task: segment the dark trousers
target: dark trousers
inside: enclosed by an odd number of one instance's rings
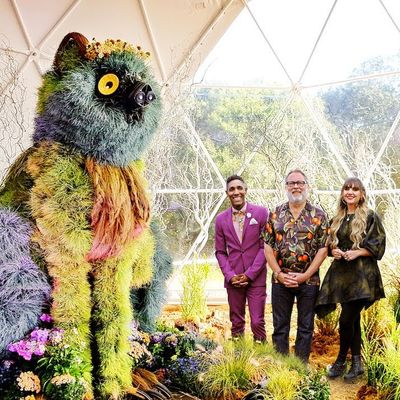
[[[246,301],[247,299],[251,323],[251,329],[255,340],[266,340],[265,322],[264,313],[265,313],[266,287],[250,287],[240,288],[231,287],[227,288],[228,299],[230,315],[230,320],[232,324],[231,332],[233,337],[243,335],[245,331],[245,309]]]
[[[274,331],[272,336],[272,340],[275,348],[280,353],[285,354],[289,354],[289,336],[291,316],[295,299],[296,299],[298,315],[297,322],[297,332],[295,344],[295,354],[300,358],[306,362],[308,361],[311,348],[314,326],[314,307],[319,288],[317,285],[312,285],[302,284],[296,288],[288,288],[281,284],[277,283],[272,283],[272,307]]]
[[[361,354],[361,333],[360,314],[365,305],[365,300],[356,300],[341,304],[342,309],[339,321],[340,343],[340,349],[339,353],[341,357],[345,357],[350,348],[352,356]]]

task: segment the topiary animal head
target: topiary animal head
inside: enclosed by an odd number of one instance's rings
[[[157,128],[161,112],[161,106],[159,88],[146,62],[150,54],[125,42],[110,40],[100,43],[95,41],[91,43],[80,33],[70,33],[65,36],[56,53],[52,69],[44,75],[42,86],[39,90],[38,113],[35,123],[34,143],[44,140],[56,141],[77,149],[85,155],[96,159],[99,163],[120,166],[125,166],[140,157]]]

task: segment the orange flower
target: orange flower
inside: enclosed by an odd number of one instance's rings
[[[315,217],[311,219],[311,222],[316,225],[319,226],[321,224],[321,220],[319,218]]]
[[[309,239],[312,239],[313,237],[313,235],[310,231],[307,235],[308,240]]]

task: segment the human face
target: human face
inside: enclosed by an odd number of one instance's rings
[[[301,173],[297,172],[293,172],[288,176],[285,184],[286,188],[287,196],[290,203],[305,203],[308,198],[308,185],[305,178]]]
[[[231,203],[232,207],[238,210],[239,210],[244,206],[245,202],[245,197],[247,192],[247,188],[245,184],[241,181],[237,179],[230,182],[229,183],[227,187],[226,193]]]
[[[342,195],[342,199],[346,204],[348,209],[355,209],[360,201],[362,196],[362,192],[359,187],[351,186],[345,186],[343,189]]]

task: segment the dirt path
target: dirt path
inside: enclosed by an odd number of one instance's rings
[[[361,386],[365,385],[367,379],[361,378],[353,383],[348,383],[342,378],[338,378],[334,379],[330,379],[329,381],[331,389],[331,400],[357,400],[357,393]],[[321,355],[321,354],[312,353],[310,363],[317,368],[324,368],[335,361],[338,350],[338,344],[334,344],[328,348],[326,353]]]
[[[344,380],[330,380],[331,394],[331,400],[355,400],[358,391],[363,384],[366,382],[362,380],[353,384],[349,384],[342,381]]]

